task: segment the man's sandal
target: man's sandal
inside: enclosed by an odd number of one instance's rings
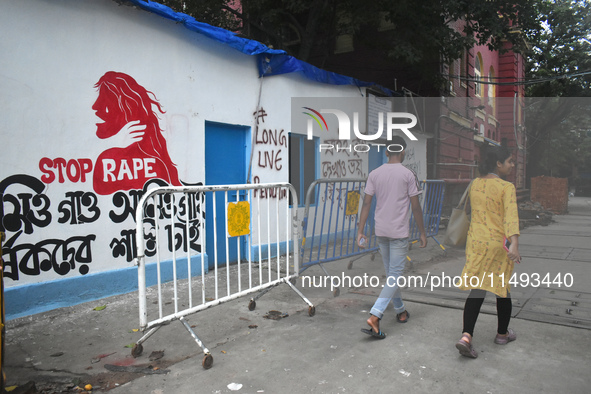
[[[361,329],[361,333],[362,332],[373,337],[377,339],[384,339],[386,336],[386,334],[380,330],[376,333],[373,329]]]
[[[399,323],[405,323],[409,320],[410,316],[409,312],[406,310],[396,315],[396,318]],[[406,314],[406,319],[402,320],[401,317],[405,312]]]

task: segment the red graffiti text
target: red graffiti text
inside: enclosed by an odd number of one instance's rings
[[[82,183],[86,182],[86,175],[92,171],[93,167],[92,160],[84,158],[80,159],[73,159],[67,160],[63,158],[49,159],[51,158],[44,157],[39,162],[39,168],[43,174],[40,179],[47,184],[54,182],[57,175],[58,183],[64,183],[66,178],[71,182],[76,183],[80,181]]]

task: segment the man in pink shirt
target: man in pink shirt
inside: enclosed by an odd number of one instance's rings
[[[402,165],[405,155],[406,142],[401,136],[394,136],[389,147],[392,151],[385,150],[389,161],[370,173],[366,184],[365,195],[359,221],[357,240],[359,247],[367,243],[367,238],[364,234],[364,229],[369,213],[373,197],[376,196],[375,223],[375,231],[383,260],[387,277],[386,283],[370,312],[371,315],[367,322],[371,329],[362,329],[362,332],[379,339],[385,338],[386,334],[380,330],[379,323],[389,303],[393,302],[398,323],[406,323],[410,317],[402,301],[400,289],[397,285],[397,280],[403,273],[408,250],[409,224],[409,202],[420,233],[420,247],[424,248],[427,244],[426,234],[423,222],[423,215],[418,196],[422,193],[415,173]]]

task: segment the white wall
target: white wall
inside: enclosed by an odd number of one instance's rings
[[[107,0],[19,1],[1,0],[0,23],[3,27],[0,64],[0,102],[5,114],[0,121],[0,137],[5,145],[1,160],[0,177],[3,182],[4,225],[8,242],[3,245],[7,264],[6,288],[129,267],[134,248],[130,234],[135,225],[132,215],[136,196],[129,190],[100,196],[93,187],[92,171],[88,171],[83,182],[75,170],[82,161],[96,168],[98,155],[115,145],[114,139],[99,139],[96,134],[96,123],[100,122],[92,108],[98,96],[95,84],[108,70],[129,74],[142,86],[153,93],[165,111],[160,120],[172,161],[176,164],[180,180],[190,183],[204,182],[204,130],[206,121],[249,126],[256,142],[256,123],[254,114],[258,103],[267,115],[259,123],[259,141],[264,130],[275,133],[285,140],[290,129],[290,96],[348,96],[361,94],[357,88],[318,84],[296,75],[277,76],[259,80],[255,59],[156,15]],[[288,149],[285,145],[254,144],[252,175],[262,183],[288,181]],[[57,159],[70,163],[71,177],[60,180],[57,168],[50,169]],[[68,270],[60,254],[70,247],[80,256]],[[281,168],[272,168],[259,160],[259,152],[273,154]],[[129,205],[124,221],[114,222],[109,213],[123,214],[122,202]],[[68,206],[74,191],[87,197]],[[52,172],[56,179],[40,181]],[[81,212],[74,207],[81,202]]]
[[[291,127],[291,97],[361,97],[363,92],[358,87],[326,85],[310,81],[295,73],[259,79],[256,59],[187,29],[169,20],[130,6],[122,6],[111,0],[32,0],[22,1],[0,0],[0,25],[3,31],[0,43],[0,106],[4,109],[0,124],[0,137],[4,147],[0,160],[0,179],[3,207],[2,223],[8,240],[2,245],[5,265],[5,285],[7,289],[65,279],[79,279],[78,286],[88,288],[84,275],[107,273],[131,267],[135,249],[132,233],[135,229],[134,212],[142,187],[126,187],[100,194],[92,175],[104,153],[115,146],[126,147],[131,143],[118,135],[104,140],[97,137],[97,123],[102,123],[92,108],[99,96],[95,84],[107,72],[114,71],[130,75],[141,86],[154,94],[165,113],[160,115],[159,123],[166,140],[167,150],[178,171],[178,178],[185,183],[205,183],[205,149],[220,149],[204,146],[206,121],[250,127],[252,138],[251,180],[262,183],[287,182],[289,177],[287,140]],[[316,175],[323,178],[331,164],[352,159],[345,153],[321,154]],[[367,177],[367,155],[359,155],[360,165],[344,175]],[[272,133],[279,142],[265,142],[264,133]],[[60,180],[58,167],[62,164],[66,167]],[[86,170],[84,180],[78,171],[81,167]],[[417,156],[425,156],[425,151],[418,151]],[[123,177],[134,172],[132,167]]]

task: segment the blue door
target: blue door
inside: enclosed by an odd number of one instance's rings
[[[211,122],[205,122],[205,185],[219,185],[242,184],[247,183],[248,160],[250,159],[250,127]],[[225,201],[223,192],[216,192],[217,240],[217,252],[218,266],[227,262],[236,262],[238,257],[238,247],[241,247],[241,257],[244,258],[245,237],[233,238],[228,239],[228,257],[226,252]],[[214,249],[213,204],[212,194],[208,192],[206,200],[206,252],[208,256],[209,268],[213,268],[215,264]],[[236,192],[228,192],[228,201],[236,202]],[[245,192],[241,192],[240,200],[245,200]]]
[[[387,162],[387,157],[385,154],[385,150],[384,152],[385,147],[383,147],[379,152],[375,149],[371,149],[369,152],[368,159],[368,173],[377,168],[383,164]]]

